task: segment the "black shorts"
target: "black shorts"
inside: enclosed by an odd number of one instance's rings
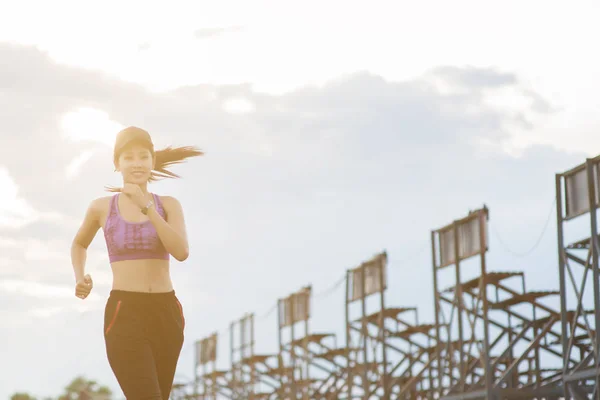
[[[173,291],[164,293],[149,293],[112,290],[105,306],[104,321],[104,335],[108,361],[123,392],[128,400],[150,399],[161,399],[168,400],[171,390],[178,360],[184,341],[185,318],[181,304]]]

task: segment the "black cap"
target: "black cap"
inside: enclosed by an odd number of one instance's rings
[[[115,156],[126,146],[133,141],[137,141],[146,142],[150,147],[152,151],[154,147],[151,137],[148,132],[140,128],[134,126],[130,126],[122,130],[117,133],[115,142],[114,151]]]

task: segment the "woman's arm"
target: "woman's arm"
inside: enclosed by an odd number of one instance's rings
[[[156,230],[158,235],[166,250],[175,258],[179,261],[185,261],[189,255],[189,249],[183,211],[180,203],[176,198],[169,196],[160,196],[167,216],[164,220],[153,205],[147,212],[149,218]]]
[[[87,210],[83,221],[73,240],[71,248],[71,260],[74,271],[76,283],[84,279],[85,272],[85,266],[87,254],[87,249],[95,236],[100,227],[100,216],[101,210],[100,199],[96,199],[90,203]]]

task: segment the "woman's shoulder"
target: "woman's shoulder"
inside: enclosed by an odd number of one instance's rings
[[[91,201],[90,206],[102,206],[108,204],[115,195],[110,195],[108,196],[103,196],[95,198],[92,200]]]
[[[104,196],[92,199],[88,204],[86,214],[86,219],[100,223],[99,222],[103,219],[107,212],[109,207],[110,201],[113,196]]]
[[[160,195],[156,193],[153,194],[164,204],[165,203],[166,203],[170,205],[177,204],[179,204],[179,200],[176,197],[167,195]]]
[[[108,196],[104,196],[92,199],[89,205],[89,209],[95,212],[102,214],[107,208],[108,207],[111,200],[114,196],[115,195],[112,195]]]
[[[167,212],[171,210],[177,209],[181,208],[181,204],[177,198],[173,196],[164,195],[160,195],[155,193],[155,195]]]

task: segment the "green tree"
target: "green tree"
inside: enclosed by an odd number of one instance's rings
[[[111,390],[105,386],[100,386],[95,380],[88,380],[84,377],[78,376],[66,387],[64,393],[57,400],[111,400],[112,396]]]
[[[108,387],[99,385],[95,380],[88,380],[82,376],[78,376],[64,389],[64,393],[56,398],[48,397],[39,400],[112,400],[112,392]],[[17,392],[10,397],[10,400],[37,400],[39,399],[25,392]]]
[[[14,394],[10,397],[10,400],[37,400],[36,398],[27,393],[23,393],[19,392]]]

